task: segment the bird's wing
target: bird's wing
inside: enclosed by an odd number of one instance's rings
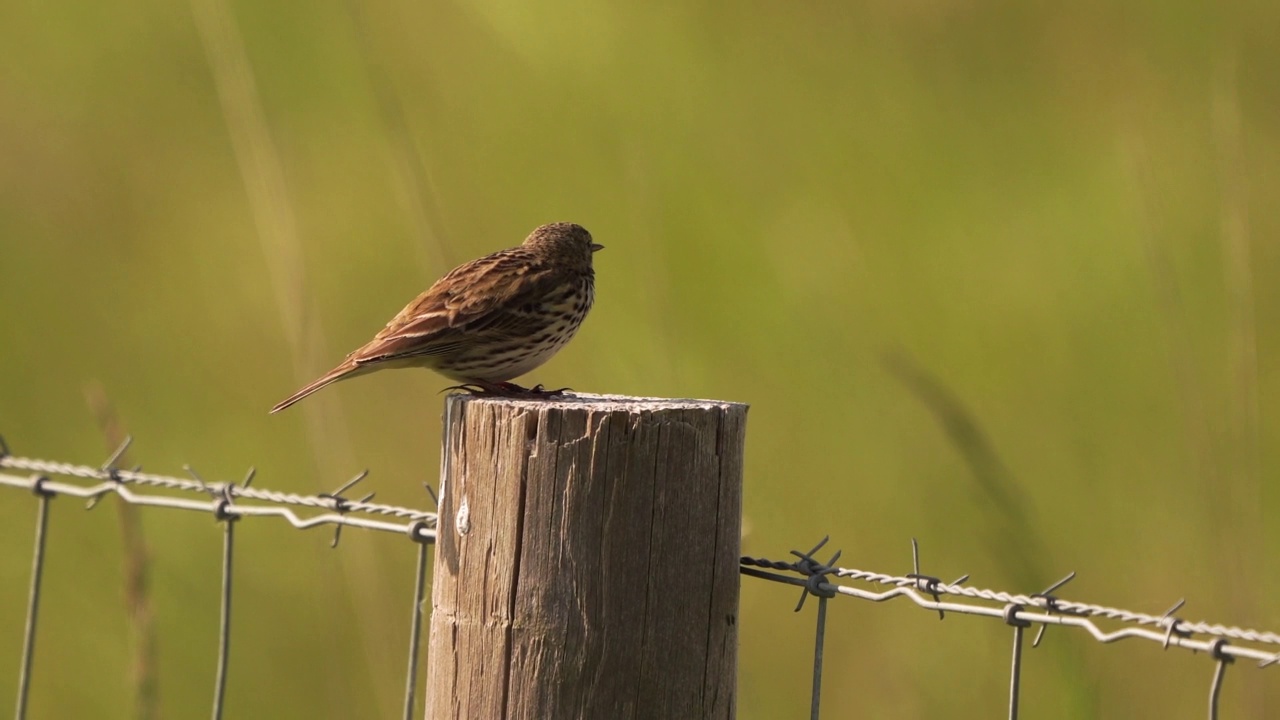
[[[374,339],[351,354],[349,359],[360,365],[415,356],[446,354],[458,348],[467,338],[482,334],[496,339],[506,335],[519,336],[521,329],[521,306],[542,298],[559,284],[558,273],[537,261],[521,248],[514,248],[480,258],[456,268],[411,302],[376,335]]]

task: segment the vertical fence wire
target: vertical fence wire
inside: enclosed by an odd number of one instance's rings
[[[817,613],[815,645],[810,720],[819,720],[824,646],[825,625],[828,598],[824,596],[819,596]]]
[[[1021,667],[1023,648],[1023,639],[1024,627],[1020,625],[1015,625],[1014,630],[1009,707],[1009,720],[1018,720],[1020,687]]]
[[[1217,660],[1216,666],[1210,690],[1208,720],[1217,720],[1220,697],[1226,668],[1233,658],[1222,653],[1223,649],[1227,643],[1222,638],[1214,642],[1211,653]]]
[[[38,499],[31,582],[14,712],[17,720],[26,720],[28,707],[48,530],[50,500],[61,495],[86,499],[90,510],[105,495],[114,495],[129,505],[171,508],[211,513],[224,526],[217,659],[211,714],[215,720],[223,718],[229,671],[235,524],[246,517],[275,518],[299,529],[328,525],[406,534],[419,544],[406,697],[405,717],[411,718],[417,694],[416,677],[420,667],[422,620],[429,548],[435,541],[436,513],[419,509],[371,503],[371,496],[358,501],[349,501],[335,494],[303,495],[251,488],[252,469],[242,483],[206,483],[192,468],[187,468],[189,479],[115,468],[115,464],[128,445],[127,439],[101,467],[12,456],[0,437],[0,486],[32,492]],[[161,493],[141,491],[145,489],[204,495],[203,501]],[[33,474],[23,477],[2,471],[23,469]],[[297,513],[288,506],[310,509],[313,513]],[[49,475],[70,478],[70,482],[50,479]],[[361,474],[344,489],[365,477]]]
[[[16,702],[15,716],[17,720],[25,720],[30,684],[42,580],[45,555],[47,528],[50,502],[53,496],[43,490],[41,486],[45,478],[36,478],[35,491],[39,499],[35,532],[31,582],[30,586],[28,608],[24,632],[23,651],[19,674],[19,684]]]
[[[1213,684],[1212,682],[1209,699],[1209,710],[1208,714],[1209,720],[1218,720],[1218,710],[1222,680],[1225,672],[1225,662],[1219,661],[1215,670]]]
[[[226,515],[225,507],[220,513],[224,526],[224,541],[222,561],[222,580],[218,655],[212,716],[213,720],[218,720],[222,718],[229,660],[229,648],[231,621],[232,581],[232,568],[233,558],[235,517]]]
[[[249,489],[252,472],[242,485],[205,483],[193,473],[194,481],[140,473],[20,458],[9,455],[0,440],[0,468],[26,469],[36,474],[24,477],[0,473],[0,485],[28,490],[38,498],[31,576],[15,713],[18,720],[27,716],[48,531],[50,501],[59,494],[94,500],[110,493],[131,504],[211,512],[223,526],[222,578],[218,652],[212,715],[215,720],[222,719],[229,666],[235,523],[246,517],[277,517],[300,529],[329,524],[403,533],[419,543],[411,620],[403,718],[412,720],[415,711],[428,562],[428,545],[435,542],[436,513],[368,503],[371,497],[354,503],[332,495],[304,496]],[[742,557],[741,572],[749,576],[804,587],[797,612],[808,595],[818,596],[810,719],[819,720],[828,599],[840,595],[881,602],[902,596],[922,608],[1000,619],[1014,629],[1008,718],[1018,720],[1025,629],[1033,625],[1084,629],[1097,641],[1108,643],[1127,638],[1140,638],[1163,645],[1210,653],[1216,664],[1208,701],[1210,720],[1217,720],[1226,667],[1237,659],[1252,659],[1262,668],[1280,663],[1279,633],[1200,622],[1186,622],[1174,616],[1182,601],[1158,616],[1103,606],[1062,600],[1052,594],[1075,575],[1071,574],[1043,592],[1027,595],[963,586],[968,575],[949,584],[920,574],[918,546],[913,542],[913,573],[901,576],[837,567],[838,552],[825,564],[812,557],[825,544],[825,540],[808,553],[792,551],[799,561],[787,562]],[[129,486],[144,485],[214,495],[213,503],[138,492]],[[330,511],[306,519],[277,505],[300,505]],[[87,486],[48,480],[46,473],[102,482]],[[372,519],[366,515],[389,515],[413,520],[404,524]],[[850,586],[850,579],[890,588],[879,591]],[[1104,631],[1092,619],[1110,619],[1123,627]],[[800,578],[755,569],[795,572]]]
[[[1046,590],[1028,595],[966,586],[968,574],[949,584],[920,573],[918,545],[913,541],[913,572],[902,576],[835,566],[835,559],[825,564],[813,561],[812,552],[790,551],[800,560],[782,561],[743,556],[739,561],[742,575],[806,588],[799,606],[810,593],[822,598],[844,596],[879,603],[900,597],[926,610],[1000,619],[1014,629],[1010,678],[1008,718],[1015,720],[1019,717],[1021,680],[1026,629],[1036,624],[1039,629],[1032,647],[1037,645],[1046,626],[1081,629],[1098,642],[1111,643],[1130,638],[1156,642],[1165,648],[1180,648],[1209,654],[1216,662],[1208,703],[1210,720],[1217,720],[1226,666],[1244,658],[1257,661],[1259,669],[1280,664],[1280,653],[1273,649],[1280,644],[1280,633],[1207,622],[1186,622],[1173,615],[1185,604],[1181,600],[1162,615],[1152,615],[1113,607],[1064,600],[1053,594],[1076,576],[1072,572]],[[818,637],[816,642],[811,718],[817,718],[821,669],[822,627],[824,604],[820,604]],[[852,586],[850,580],[888,588],[883,590]],[[1121,626],[1108,628],[1096,623],[1094,619],[1110,621]],[[797,577],[773,571],[796,573]]]
[[[413,607],[411,618],[410,643],[403,719],[413,720],[420,649],[420,640],[423,610],[423,604],[425,600],[425,583],[428,555],[428,542],[422,541],[415,532],[412,536],[419,546]]]

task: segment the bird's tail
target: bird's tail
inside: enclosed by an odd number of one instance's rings
[[[302,388],[292,395],[275,406],[270,410],[271,414],[281,411],[313,393],[335,382],[362,374],[361,369],[355,362],[347,360],[319,378]]]

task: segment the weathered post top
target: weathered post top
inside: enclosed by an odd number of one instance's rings
[[[435,562],[426,719],[569,718],[733,718],[735,705],[741,494],[746,405],[714,401],[575,395],[543,400],[450,395],[446,400],[441,502]]]

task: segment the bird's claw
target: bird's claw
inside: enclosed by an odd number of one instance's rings
[[[461,391],[473,395],[479,395],[498,394],[493,389],[485,387],[481,385],[467,383],[443,388],[440,392],[455,391]]]

